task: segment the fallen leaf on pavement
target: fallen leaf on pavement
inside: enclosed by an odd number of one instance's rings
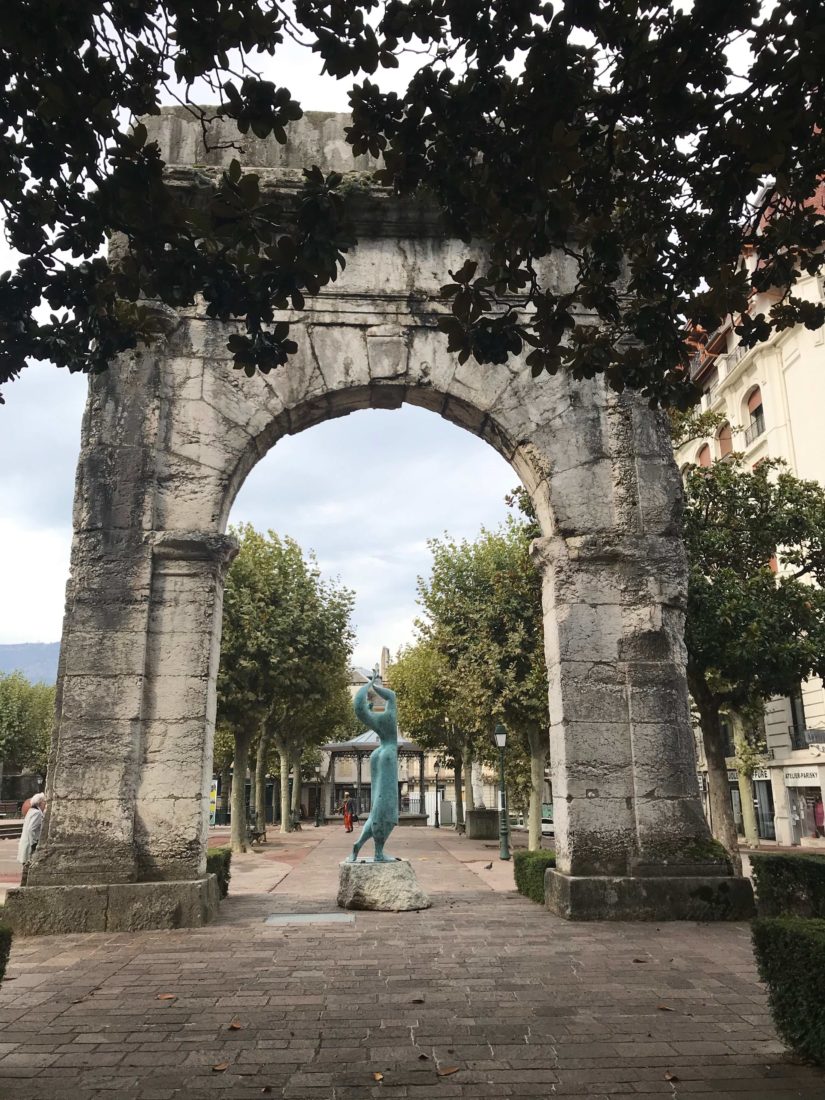
[[[670,1012],[674,1011],[673,1009],[663,1004],[657,1005],[657,1009],[661,1011]]]
[[[635,963],[645,963],[649,960],[642,958],[634,958],[632,961]]]
[[[229,1067],[230,1063],[229,1061],[224,1061],[219,1063],[212,1066],[213,1072],[223,1072]]]
[[[669,1082],[679,1082],[680,1078],[676,1075],[670,1072],[671,1071],[666,1071],[664,1075],[664,1079]]]
[[[437,1074],[439,1076],[448,1076],[458,1072],[460,1067],[456,1066],[451,1066],[438,1069]]]
[[[260,1091],[261,1091],[262,1094],[271,1094],[272,1092],[272,1086],[266,1086],[262,1087]]]
[[[411,1003],[416,1004],[421,1004],[425,1003],[423,998],[416,998],[411,1001]]]
[[[173,993],[165,993],[157,995],[158,1000],[166,1001],[173,1000],[177,999],[177,995]]]
[[[240,1030],[243,1026],[239,1020],[234,1019],[229,1023],[228,1028],[230,1030]]]
[[[384,1075],[378,1071],[372,1073],[372,1078],[376,1081],[381,1081],[384,1079]]]
[[[429,1056],[423,1053],[422,1053],[418,1055],[419,1060],[429,1060]]]

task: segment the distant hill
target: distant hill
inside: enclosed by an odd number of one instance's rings
[[[31,683],[41,682],[52,684],[56,682],[60,642],[45,643],[0,644],[0,672],[6,673],[21,671]]]

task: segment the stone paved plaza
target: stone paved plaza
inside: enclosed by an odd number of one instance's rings
[[[825,1073],[789,1060],[773,1033],[762,989],[757,982],[746,924],[568,924],[512,891],[511,865],[499,862],[497,846],[457,838],[451,830],[396,829],[388,849],[411,860],[421,883],[434,899],[432,910],[399,914],[356,913],[346,922],[263,923],[268,915],[334,914],[338,864],[350,840],[339,827],[310,828],[283,840],[271,832],[268,846],[239,860],[217,924],[198,930],[17,939],[0,997],[0,1097],[9,1098],[133,1097],[148,1100],[187,1097],[396,1098],[695,1096],[757,1100],[825,1097]]]

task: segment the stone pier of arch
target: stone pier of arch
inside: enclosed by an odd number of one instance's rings
[[[147,122],[175,181],[183,188],[207,186],[238,151],[224,146],[228,137],[244,147],[242,165],[259,173],[264,188],[294,189],[304,164],[351,173],[350,199],[359,242],[339,280],[289,315],[300,350],[284,368],[251,379],[234,369],[225,344],[233,328],[209,318],[202,307],[163,312],[164,337],[114,361],[107,373],[91,379],[76,483],[74,530],[48,782],[49,811],[26,887],[9,891],[4,918],[25,933],[197,926],[213,916],[218,897],[205,865],[223,579],[236,547],[224,533],[233,499],[251,469],[281,437],[360,409],[421,405],[487,441],[510,463],[532,497],[542,529],[533,554],[543,581],[557,868],[547,876],[547,905],[571,919],[736,919],[751,914],[751,884],[735,876],[711,840],[699,800],[686,681],[683,630],[687,572],[679,531],[681,487],[663,418],[632,393],[612,394],[600,380],[574,381],[564,375],[536,380],[518,359],[503,365],[458,364],[437,329],[439,285],[475,250],[445,233],[435,212],[420,202],[402,202],[370,182],[370,158],[352,158],[342,136],[347,116],[311,112],[292,126],[287,147],[225,131],[222,121],[205,149],[200,124],[177,108]],[[546,262],[544,277],[561,289],[574,277],[564,257]]]

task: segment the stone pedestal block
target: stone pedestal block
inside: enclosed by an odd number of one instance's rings
[[[214,918],[218,911],[219,893],[216,875],[210,874],[199,880],[98,885],[52,886],[25,886],[8,891],[2,919],[19,934],[28,935],[109,931],[138,931],[203,926]]]
[[[499,811],[492,809],[478,809],[465,812],[465,826],[466,836],[470,839],[498,839],[500,827],[500,816]]]
[[[351,863],[345,862],[340,865],[339,889],[337,902],[340,907],[347,909],[389,911],[393,912],[424,909],[431,907],[431,900],[420,888],[410,862],[406,860],[376,863],[369,859]]]
[[[549,868],[545,874],[545,905],[552,912],[566,919],[579,920],[628,920],[651,921],[685,920],[698,921],[751,919],[755,912],[752,886],[749,880],[724,874],[629,876],[571,876]]]

